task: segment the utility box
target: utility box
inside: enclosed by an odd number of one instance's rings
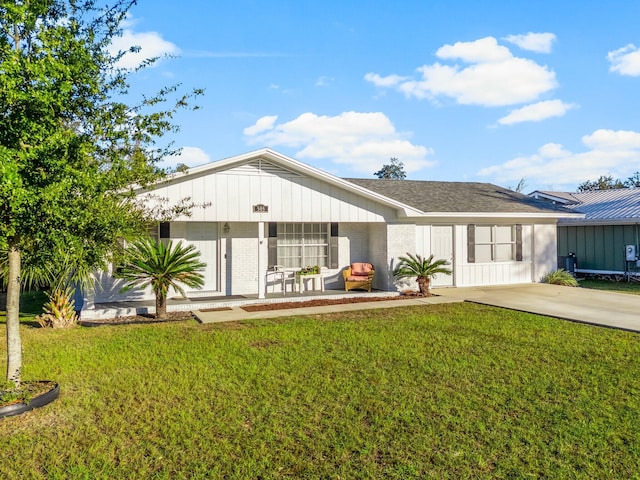
[[[565,270],[570,273],[575,274],[575,272],[577,265],[577,261],[576,254],[573,252],[569,252],[568,256],[566,257],[565,258]]]
[[[626,261],[638,261],[636,245],[626,245],[625,247],[625,251]]]

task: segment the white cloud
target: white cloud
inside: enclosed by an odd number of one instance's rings
[[[276,116],[264,116],[259,119],[253,126],[245,128],[243,132],[246,136],[252,137],[262,132],[273,129],[273,127],[278,117]]]
[[[637,159],[640,155],[640,133],[631,131],[615,131],[602,129],[582,137],[582,142],[587,149],[582,152],[571,152],[559,144],[551,143],[541,146],[535,154],[517,157],[502,164],[490,166],[479,171],[478,176],[489,177],[494,183],[505,184],[516,181],[524,177],[530,185],[552,185],[556,188],[574,189],[576,185],[587,180],[593,180],[602,175],[611,175],[621,178],[628,178],[637,168]]]
[[[565,103],[560,100],[548,100],[529,105],[523,107],[512,111],[507,115],[499,119],[497,123],[504,125],[509,125],[524,122],[538,122],[553,117],[562,117],[570,109],[575,107],[575,105]]]
[[[622,75],[635,76],[640,76],[640,49],[632,44],[628,45],[615,51],[608,52],[607,58],[611,64],[609,70],[612,72],[617,72]]]
[[[174,168],[179,164],[183,164],[189,167],[205,164],[210,162],[210,157],[205,151],[197,147],[187,146],[181,148],[181,154],[165,158],[161,166],[165,168]]]
[[[514,57],[508,48],[498,44],[496,39],[491,36],[471,42],[459,42],[441,47],[435,54],[443,60],[458,60],[471,64],[465,67],[458,65],[444,65],[438,62],[420,67],[416,70],[421,74],[422,79],[408,79],[395,74],[383,77],[375,73],[368,73],[364,78],[378,87],[387,88],[395,88],[409,97],[434,100],[441,96],[453,98],[459,104],[490,106],[502,106],[518,104],[535,100],[541,95],[557,87],[555,73],[548,68],[526,58]]]
[[[489,63],[506,61],[514,57],[507,47],[499,45],[494,37],[486,37],[472,42],[457,42],[453,45],[445,45],[436,51],[436,57],[443,59],[459,59],[467,63]]]
[[[403,81],[407,79],[407,77],[396,75],[391,75],[384,77],[374,73],[366,73],[364,79],[368,81],[379,87],[392,87],[397,85]]]
[[[317,80],[315,84],[315,86],[320,87],[327,87],[335,80],[331,77],[323,76],[320,76]]]
[[[122,51],[128,52],[118,61],[118,67],[123,68],[132,69],[137,67],[146,59],[168,55],[177,55],[180,51],[176,45],[162,38],[160,34],[156,32],[135,32],[129,28],[125,28],[121,36],[114,38],[109,48],[110,54],[115,55]],[[127,51],[132,47],[140,47],[139,51],[133,52]]]
[[[617,150],[640,149],[640,133],[632,131],[616,131],[603,129],[599,129],[592,134],[583,137],[582,140],[584,144],[590,148],[601,150]]]
[[[522,49],[539,53],[550,53],[551,51],[552,45],[556,38],[555,34],[551,33],[534,33],[530,32],[526,34],[512,35],[503,38],[505,40],[516,45]]]
[[[253,125],[243,130],[250,144],[259,144],[273,147],[282,146],[297,149],[295,156],[303,160],[313,160],[326,159],[338,164],[345,165],[355,172],[371,175],[393,156],[404,163],[406,172],[416,171],[435,164],[426,157],[434,152],[429,148],[409,142],[410,133],[397,132],[391,121],[382,113],[345,112],[336,116],[321,116],[311,113],[304,113],[292,121],[276,124],[276,116],[262,117]]]

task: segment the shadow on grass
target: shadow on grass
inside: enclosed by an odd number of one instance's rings
[[[41,326],[33,319],[42,312],[42,307],[47,298],[46,294],[41,291],[30,291],[26,292],[22,292],[20,298],[20,323],[32,327],[38,328]],[[4,292],[0,294],[0,323],[6,323],[6,295]]]

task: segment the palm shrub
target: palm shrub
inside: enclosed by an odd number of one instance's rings
[[[37,316],[36,319],[42,327],[61,328],[66,328],[77,324],[78,317],[75,308],[75,304],[74,297],[75,289],[70,286],[60,286],[49,292],[47,292],[48,300],[43,306],[44,313]]]
[[[451,275],[451,270],[445,266],[450,263],[443,259],[434,260],[434,254],[430,255],[428,258],[424,258],[418,254],[414,255],[407,253],[406,256],[399,257],[399,263],[393,271],[393,275],[398,279],[409,278],[416,278],[421,295],[430,295],[431,278],[439,274]]]
[[[166,300],[169,289],[173,288],[186,297],[182,285],[192,288],[203,288],[205,279],[200,271],[207,265],[199,260],[200,252],[192,245],[183,245],[181,241],[176,244],[171,241],[166,243],[155,241],[147,238],[135,242],[126,250],[124,263],[116,270],[115,277],[125,280],[125,284],[119,292],[123,293],[134,288],[145,288],[150,285],[155,295],[156,312],[155,317],[161,319],[166,318]]]
[[[552,272],[548,273],[540,280],[544,283],[559,285],[577,287],[578,283],[572,273],[563,269],[559,269]]]

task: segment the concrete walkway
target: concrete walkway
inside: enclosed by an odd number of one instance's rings
[[[472,302],[538,314],[579,322],[640,332],[640,296],[591,289],[567,287],[544,284],[526,284],[522,285],[487,287],[475,287],[438,289],[437,294],[452,299],[461,299]]]
[[[310,315],[337,312],[357,311],[367,309],[391,308],[466,301],[549,316],[573,321],[640,332],[640,296],[587,289],[541,284],[523,284],[525,285],[456,288],[442,288],[435,291],[437,297],[344,304],[325,306],[249,312],[237,307],[226,310],[209,312],[197,311],[193,312],[201,323],[211,323],[301,315]]]

